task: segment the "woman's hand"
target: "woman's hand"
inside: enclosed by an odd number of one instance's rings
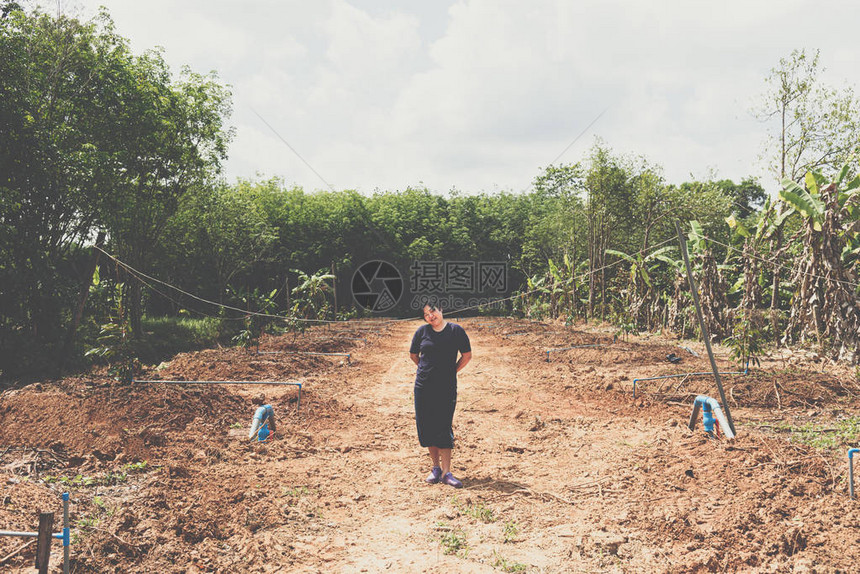
[[[461,353],[460,359],[457,363],[456,373],[457,372],[461,371],[470,361],[472,357],[472,352]]]

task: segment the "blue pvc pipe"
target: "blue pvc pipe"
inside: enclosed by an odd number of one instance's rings
[[[860,452],[860,449],[856,448],[848,449],[849,467],[849,487],[850,499],[854,500],[854,490],[853,467],[853,454],[859,452]]]
[[[68,525],[68,514],[69,492],[64,492],[61,496],[63,502],[64,518],[64,527],[62,531],[58,533],[51,533],[51,538],[62,540],[64,549],[64,553],[63,570],[64,574],[69,573],[69,558],[70,536],[70,529]],[[12,536],[21,537],[38,538],[39,532],[0,531],[0,536]]]
[[[703,372],[685,373],[653,377],[639,378],[633,380],[633,398],[636,398],[636,385],[638,381],[659,380],[663,379],[693,376],[713,375],[712,370],[707,372]],[[719,372],[720,375],[748,375],[748,368],[744,372]]]
[[[62,494],[63,506],[63,558],[63,574],[69,574],[70,562],[70,538],[69,515],[69,492],[65,492]]]
[[[252,419],[251,429],[249,435],[249,440],[256,434],[261,442],[266,440],[270,434],[270,425],[271,427],[271,432],[275,432],[276,428],[274,412],[272,406],[267,404],[257,408]]]
[[[721,426],[726,437],[730,439],[736,438],[734,432],[731,428],[719,402],[715,399],[705,395],[699,395],[694,399],[693,409],[688,426],[690,430],[694,430],[698,409],[702,409],[704,431],[710,435],[714,436],[714,427],[717,422]]]

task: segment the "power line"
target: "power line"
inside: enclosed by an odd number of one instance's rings
[[[285,320],[294,320],[315,323],[337,323],[343,321],[331,320],[309,319],[294,317],[286,317],[264,313],[254,312],[212,301],[203,298],[183,290],[180,288],[159,279],[155,278],[135,269],[129,265],[123,262],[113,255],[96,246],[93,246],[129,272],[139,280],[142,277],[165,286],[198,301],[217,307],[226,309],[238,312],[246,316],[254,316],[266,318]]]
[[[333,186],[315,169],[302,156],[291,144],[276,131],[274,127],[267,122],[258,112],[252,108],[250,108],[253,113],[286,145],[323,183],[333,192],[336,192]]]
[[[607,107],[597,115],[571,142],[549,165],[553,165],[557,161],[579,140],[600,118],[608,111],[609,107]]]
[[[702,237],[716,244],[738,253],[744,257],[749,257],[757,260],[776,269],[792,271],[792,267],[787,266],[775,261],[769,260],[754,254],[747,253],[735,247],[722,242],[702,234]],[[860,287],[860,283],[854,283],[838,279],[823,276],[803,271],[798,271],[801,275],[845,285],[855,289]]]

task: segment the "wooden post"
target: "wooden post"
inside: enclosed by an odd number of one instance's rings
[[[334,319],[337,320],[338,305],[337,300],[337,279],[335,269],[335,264],[333,261],[331,264],[331,273],[333,277],[332,282],[333,287],[334,305]]]
[[[680,226],[676,221],[675,226],[678,237],[680,248],[686,268],[689,284],[698,320],[707,352],[712,368],[716,383],[729,426],[733,434],[737,435],[721,381],[713,353],[710,341],[710,336],[703,318],[696,284],[694,280],[687,250],[686,242]]]
[[[47,574],[48,572],[54,515],[53,513],[40,513],[38,535],[37,549],[35,566],[38,570],[39,574]]]

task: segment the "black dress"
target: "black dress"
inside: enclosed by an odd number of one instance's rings
[[[435,332],[429,324],[423,325],[415,331],[409,353],[420,354],[414,389],[416,422],[420,446],[425,447],[452,448],[454,439],[452,425],[457,395],[457,381],[456,366],[458,353],[465,353],[471,351],[469,338],[463,328],[456,324],[448,322],[440,332]]]

